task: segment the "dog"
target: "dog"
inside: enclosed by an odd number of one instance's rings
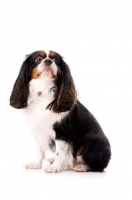
[[[51,148],[51,146],[55,146],[55,158],[51,162],[51,164],[45,167],[45,172],[54,173],[70,169],[81,172],[91,171],[96,172],[102,172],[107,167],[111,157],[111,146],[101,127],[94,116],[90,113],[86,107],[79,102],[75,86],[69,67],[66,63],[61,55],[53,51],[46,52],[41,50],[28,54],[23,62],[16,80],[13,87],[10,98],[10,105],[17,109],[23,109],[26,120],[32,131],[32,133],[36,141],[38,149],[38,157],[36,161],[25,166],[28,169],[38,169],[42,168],[42,163],[45,157],[45,151]]]

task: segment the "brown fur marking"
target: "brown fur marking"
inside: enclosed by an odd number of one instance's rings
[[[38,78],[40,71],[39,72],[38,67],[37,67],[33,69],[31,75],[31,79],[35,79]]]
[[[39,51],[39,55],[42,55],[40,56],[45,57],[46,55],[47,54],[43,51]]]
[[[55,52],[51,51],[50,50],[49,56],[50,58],[54,58],[56,54]]]

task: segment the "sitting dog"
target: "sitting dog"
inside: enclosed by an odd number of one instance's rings
[[[55,142],[55,159],[51,161],[51,164],[45,168],[45,172],[60,172],[68,169],[72,169],[76,171],[86,172],[87,171],[93,171],[102,172],[107,166],[111,157],[111,151],[110,144],[101,127],[93,115],[79,102],[73,79],[68,66],[63,59],[61,55],[53,51],[46,52],[44,51],[36,51],[26,56],[14,85],[10,98],[10,105],[17,109],[24,109],[24,113],[27,121],[32,131],[32,133],[36,141],[38,148],[38,158],[35,162],[27,164],[25,168],[31,168],[36,169],[42,167],[42,162],[45,157],[45,151],[49,149]]]

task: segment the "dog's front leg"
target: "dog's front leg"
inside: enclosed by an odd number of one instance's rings
[[[45,152],[40,149],[39,144],[37,144],[37,156],[36,161],[26,164],[25,167],[27,169],[38,169],[42,168],[42,162],[45,156]]]
[[[56,173],[66,170],[72,166],[73,166],[73,159],[74,161],[72,154],[72,149],[70,145],[64,141],[60,140],[56,140],[55,142],[56,144],[55,159],[55,161],[49,166],[45,167],[45,172],[52,173]]]

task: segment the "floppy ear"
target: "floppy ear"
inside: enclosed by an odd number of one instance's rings
[[[30,80],[30,76],[29,72],[30,68],[30,54],[23,63],[22,65],[18,76],[13,87],[13,88],[10,98],[10,105],[15,108],[19,109],[27,107],[27,103],[29,92],[29,87],[28,85]]]
[[[73,79],[71,75],[70,70],[68,66],[61,57],[61,65],[60,67],[61,73],[58,73],[59,79],[58,77],[56,82],[57,88],[57,90],[56,97],[53,103],[53,108],[52,106],[53,111],[58,113],[63,112],[70,110],[75,103],[77,99],[77,95]]]

